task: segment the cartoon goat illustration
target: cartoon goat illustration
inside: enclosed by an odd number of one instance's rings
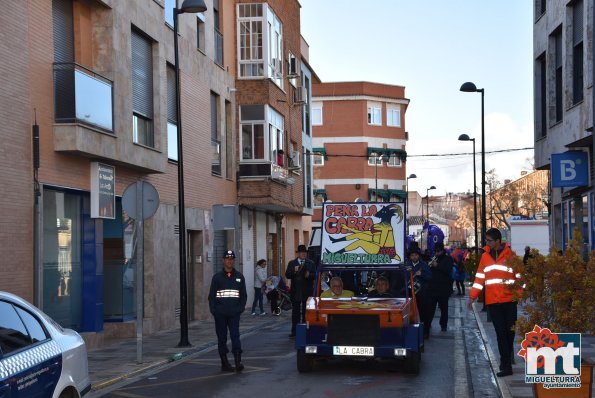
[[[400,206],[394,204],[385,206],[374,215],[381,220],[372,226],[370,230],[362,231],[343,225],[342,229],[348,230],[352,233],[339,238],[328,237],[334,243],[344,241],[353,241],[351,243],[334,253],[351,252],[361,247],[367,254],[386,254],[398,261],[402,260],[396,252],[394,234],[391,223],[391,219],[396,216],[399,224],[403,219],[403,212]]]

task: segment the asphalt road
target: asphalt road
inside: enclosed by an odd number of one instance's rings
[[[407,374],[398,363],[392,362],[331,360],[317,363],[313,373],[299,374],[296,368],[296,358],[293,341],[287,337],[288,326],[272,326],[243,337],[243,362],[246,367],[242,373],[222,373],[216,349],[197,354],[190,358],[174,363],[171,367],[143,377],[125,386],[121,386],[102,396],[115,398],[184,397],[282,397],[286,398],[297,397],[402,397],[499,397],[473,315],[461,309],[460,299],[452,299],[448,332],[437,331],[437,318],[430,339],[426,341],[420,375]]]

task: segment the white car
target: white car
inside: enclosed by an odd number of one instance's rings
[[[31,398],[38,397],[67,398],[79,398],[89,391],[91,386],[88,371],[88,361],[85,343],[79,334],[72,330],[63,328],[40,310],[26,301],[12,294],[0,290],[0,398]]]

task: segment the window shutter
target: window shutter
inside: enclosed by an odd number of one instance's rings
[[[69,63],[74,62],[74,41],[73,18],[73,7],[72,0],[53,0],[52,5],[53,27],[54,55],[54,62],[58,63],[63,62]]]
[[[175,69],[169,65],[167,67],[167,116],[169,122],[177,125],[177,113],[176,90],[176,80]]]
[[[152,46],[149,40],[137,32],[132,30],[132,83],[133,111],[149,119],[153,119],[153,98],[152,53]]]

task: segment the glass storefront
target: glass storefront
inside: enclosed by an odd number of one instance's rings
[[[81,197],[76,194],[46,189],[44,190],[43,213],[43,310],[54,319],[63,326],[80,331],[82,320],[82,268],[81,255],[82,241],[81,237],[82,227],[81,217],[82,211]]]

